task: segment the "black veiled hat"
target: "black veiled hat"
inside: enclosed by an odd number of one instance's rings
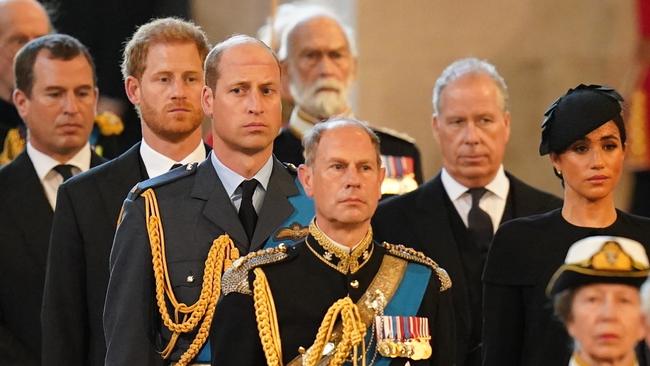
[[[568,90],[566,94],[555,101],[544,114],[545,118],[542,124],[542,137],[539,149],[540,156],[553,152],[559,153],[565,151],[571,144],[585,136],[610,120],[615,122],[620,132],[621,141],[624,143],[626,139],[624,123],[621,114],[621,104],[623,100],[620,94],[613,89],[605,86],[580,84],[576,87]]]

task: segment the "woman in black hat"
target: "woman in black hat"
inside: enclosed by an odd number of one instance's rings
[[[547,294],[553,301],[555,314],[561,321],[574,341],[573,352],[568,366],[635,366],[639,365],[635,349],[646,333],[639,288],[647,277],[649,270],[647,254],[640,243],[626,238],[618,237],[595,236],[579,240],[570,247],[563,265],[556,271],[547,287]]]
[[[564,202],[562,208],[547,213],[514,220],[503,225],[496,233],[489,253],[484,274],[484,324],[483,335],[484,365],[507,366],[566,365],[571,357],[570,339],[562,324],[553,317],[552,305],[545,295],[545,288],[553,273],[563,262],[569,246],[583,237],[598,235],[610,235],[626,237],[643,242],[650,238],[650,219],[629,215],[615,208],[614,191],[622,173],[626,136],[621,111],[622,98],[615,90],[595,85],[579,85],[558,99],[545,114],[540,147],[540,155],[549,154],[555,172],[564,186]]]

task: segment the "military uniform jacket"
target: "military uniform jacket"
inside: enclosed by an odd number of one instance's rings
[[[162,360],[159,352],[167,343],[170,335],[161,323],[160,316],[156,305],[151,250],[145,222],[144,199],[138,194],[147,187],[153,187],[157,196],[165,238],[167,263],[172,286],[178,301],[192,305],[198,298],[201,290],[204,262],[214,239],[225,233],[229,235],[242,254],[247,254],[248,248],[246,234],[233,205],[208,158],[198,166],[194,164],[188,165],[189,169],[178,169],[140,184],[141,188],[125,201],[123,220],[118,227],[110,259],[110,275],[104,313],[104,326],[107,346],[106,365],[159,365],[169,363]],[[294,182],[294,176],[276,159],[258,219],[250,250],[260,249],[264,243],[293,212],[294,208],[287,199],[300,193]],[[194,337],[192,333],[180,337],[171,359],[176,360],[187,348]]]
[[[391,131],[372,127],[373,131],[377,134],[380,139],[380,152],[382,156],[401,157],[406,157],[412,159],[415,179],[419,185],[423,182],[420,154],[418,149],[414,142],[405,139],[393,133],[388,133]],[[303,150],[300,138],[295,135],[289,128],[284,128],[274,141],[274,153],[280,161],[291,163],[297,166],[304,163]]]
[[[0,170],[0,358],[2,365],[28,365],[40,363],[41,338],[40,311],[47,256],[53,213],[40,180],[27,153],[23,152],[12,162]],[[90,165],[94,166],[104,162],[102,158],[92,152]]]
[[[42,319],[43,341],[42,365],[104,365],[105,345],[102,316],[109,275],[109,256],[121,206],[129,191],[135,184],[148,178],[147,173],[139,154],[140,142],[123,154],[109,162],[73,178],[61,185],[57,198],[57,206],[53,224],[43,298]]]
[[[373,227],[376,239],[390,242],[399,240],[410,244],[415,249],[421,251],[447,270],[454,284],[452,291],[456,320],[456,350],[458,366],[468,365],[475,366],[480,364],[480,354],[467,363],[469,351],[477,347],[477,341],[471,339],[472,315],[481,310],[470,304],[469,285],[480,286],[480,284],[468,284],[467,275],[464,269],[463,260],[478,263],[479,253],[463,251],[464,244],[457,239],[465,235],[466,229],[448,196],[439,175],[414,191],[385,201],[380,204],[373,220]],[[562,202],[556,197],[533,188],[527,185],[510,174],[506,173],[510,181],[510,187],[504,217],[519,217],[547,211],[560,206]],[[479,278],[483,269],[477,268]],[[457,226],[453,222],[460,222]]]
[[[344,275],[316,256],[303,241],[288,249],[288,258],[262,267],[271,289],[277,313],[284,365],[297,356],[299,347],[309,348],[313,343],[322,320],[328,309],[336,301],[348,296],[356,303],[366,290],[377,273],[383,257],[390,254],[376,242],[369,245],[373,247],[371,257],[353,274]],[[212,365],[227,365],[250,366],[264,365],[266,362],[257,328],[253,299],[251,295],[233,292],[224,297],[217,308],[211,338],[214,355]],[[416,316],[429,318],[429,322],[433,354],[430,359],[418,361],[409,360],[411,365],[452,365],[454,361],[453,345],[454,329],[450,290],[440,291],[440,282],[433,271]],[[390,365],[404,365],[409,359],[397,358]],[[318,246],[315,239],[309,235],[308,240],[312,247]],[[252,286],[254,276],[251,270],[248,282]],[[352,283],[359,283],[356,288]]]

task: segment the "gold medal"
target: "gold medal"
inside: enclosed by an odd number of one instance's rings
[[[423,358],[421,359],[428,359],[431,357],[432,353],[432,348],[428,339],[423,339],[422,338],[421,343],[423,346]]]

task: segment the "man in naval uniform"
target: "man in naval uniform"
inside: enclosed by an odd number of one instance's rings
[[[211,118],[214,141],[213,150],[206,161],[199,164],[190,164],[139,184],[132,190],[124,204],[122,220],[118,226],[110,259],[110,275],[104,312],[104,326],[107,346],[106,365],[151,365],[200,363],[209,362],[211,358],[207,338],[220,288],[219,284],[223,266],[238,255],[267,246],[273,246],[280,240],[288,243],[303,236],[313,211],[310,200],[304,195],[294,174],[272,156],[272,145],[281,125],[280,96],[280,66],[273,52],[261,42],[251,37],[238,35],[221,42],[210,51],[205,62],[205,84],[201,99],[203,110]]]
[[[175,18],[161,18],[141,25],[126,44],[122,65],[125,89],[140,116],[143,139],[122,155],[103,165],[71,179],[61,186],[53,222],[42,306],[42,365],[77,365],[96,366],[103,365],[106,351],[102,317],[109,276],[109,257],[121,207],[131,188],[138,182],[161,175],[176,166],[205,160],[207,149],[201,138],[201,126],[204,116],[201,104],[201,94],[203,86],[203,63],[210,48],[206,35],[197,25]],[[153,75],[164,75],[175,82],[160,83]]]
[[[26,128],[13,103],[12,96],[14,85],[13,63],[15,55],[24,44],[33,39],[49,33],[51,26],[47,12],[39,2],[34,0],[0,0],[0,165],[7,164],[23,151],[26,143]]]
[[[316,365],[324,352],[330,365],[340,365],[347,359],[353,358],[354,364],[397,365],[452,365],[454,361],[454,324],[450,293],[451,282],[445,271],[431,259],[405,246],[374,242],[370,220],[378,204],[384,171],[380,164],[379,139],[364,123],[352,119],[342,118],[318,124],[305,136],[306,163],[299,168],[299,176],[308,195],[313,198],[316,214],[310,225],[308,238],[292,246],[281,246],[252,253],[236,261],[224,275],[222,282],[223,299],[219,304],[211,337],[214,352],[213,365]]]
[[[336,16],[324,10],[306,8],[302,11],[297,9],[290,24],[286,26],[280,47],[279,56],[282,61],[283,75],[288,76],[289,88],[295,103],[287,128],[283,129],[274,144],[274,152],[279,160],[297,165],[303,162],[301,139],[315,124],[334,116],[352,116],[352,111],[348,101],[348,93],[356,75],[357,55],[350,29],[338,20]],[[388,129],[372,127],[380,139],[380,148],[382,163],[386,170],[386,178],[382,186],[382,193],[391,195],[404,193],[415,189],[422,181],[422,175],[419,151],[412,138]]]

